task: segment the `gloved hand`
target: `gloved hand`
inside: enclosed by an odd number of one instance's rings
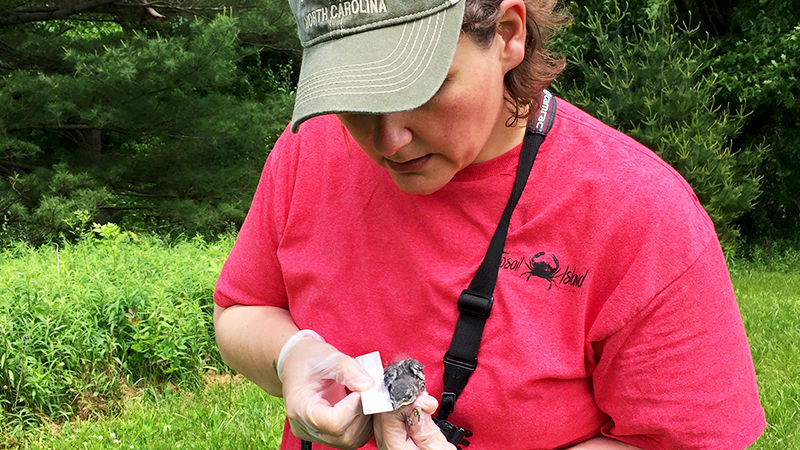
[[[375,415],[373,422],[375,437],[380,450],[453,450],[457,448],[448,442],[431,416],[436,410],[438,406],[437,400],[426,392],[421,395],[411,404],[401,407],[396,410]]]
[[[283,385],[283,393],[286,412],[293,434],[300,439],[312,441],[339,448],[357,448],[362,446],[373,436],[372,417],[363,414],[359,392],[370,388],[374,381],[361,367],[356,360],[340,352],[309,330],[301,330],[284,344],[276,368]],[[354,392],[347,394],[345,387]]]

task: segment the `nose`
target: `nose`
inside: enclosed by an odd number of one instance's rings
[[[413,137],[413,133],[408,127],[408,123],[406,115],[401,111],[396,113],[378,114],[374,116],[373,141],[373,146],[377,152],[384,156],[391,156],[411,142]]]

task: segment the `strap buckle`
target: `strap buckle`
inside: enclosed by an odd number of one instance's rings
[[[477,361],[471,361],[471,362],[459,360],[453,357],[449,351],[444,355],[444,369],[443,383],[444,391],[449,391],[456,397],[459,395],[466,385],[469,378],[477,366]]]
[[[442,393],[441,403],[438,414],[437,419],[445,420],[454,410],[455,402],[457,397],[455,393],[446,391]]]
[[[448,442],[455,445],[460,450],[462,446],[469,446],[470,442],[465,438],[472,437],[472,432],[462,427],[459,427],[453,424],[449,421],[443,418],[435,417],[433,419],[438,426]]]
[[[464,289],[459,297],[458,304],[458,310],[471,316],[482,319],[486,319],[489,317],[493,303],[493,297],[468,289]]]

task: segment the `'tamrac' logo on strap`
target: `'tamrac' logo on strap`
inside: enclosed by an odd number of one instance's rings
[[[553,95],[546,89],[542,91],[542,101],[540,109],[534,128],[534,133],[542,134],[546,134],[550,124],[551,124],[555,113],[555,105],[553,101]],[[550,108],[552,104],[553,108]]]

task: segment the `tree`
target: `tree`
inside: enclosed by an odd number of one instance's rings
[[[36,244],[74,230],[76,213],[88,211],[90,221],[114,221],[128,228],[190,233],[215,233],[241,224],[268,147],[287,122],[299,52],[295,45],[293,19],[287,8],[267,0],[242,0],[226,6],[208,1],[169,0],[159,3],[143,1],[61,0],[44,5],[18,0],[0,8],[0,105],[0,224],[0,240],[22,239]]]
[[[740,131],[718,137],[729,140],[732,157],[751,163],[747,177],[758,180],[763,193],[756,198],[753,205],[731,219],[731,223],[748,241],[792,237],[796,238],[800,229],[800,198],[795,194],[800,188],[800,162],[795,153],[800,144],[800,116],[797,111],[800,88],[797,78],[800,56],[800,3],[775,0],[737,0],[730,2],[718,0],[631,0],[625,3],[602,0],[586,0],[572,6],[576,24],[561,39],[562,47],[574,64],[562,80],[562,86],[581,86],[588,66],[602,66],[610,74],[620,69],[620,64],[609,56],[605,41],[596,39],[594,31],[585,24],[589,15],[619,7],[624,13],[611,16],[602,24],[609,38],[626,40],[630,46],[639,45],[640,25],[648,23],[648,15],[658,7],[668,14],[663,17],[673,29],[671,39],[677,39],[676,52],[685,52],[695,45],[706,48],[702,53],[694,52],[693,58],[701,68],[695,74],[695,80],[705,79],[701,92],[688,85],[688,92],[714,97],[697,101],[717,105],[717,114],[735,118]],[[621,102],[608,102],[605,88],[586,94],[593,98],[590,103],[607,103],[613,109],[632,106]],[[659,59],[652,55],[647,61],[660,67]],[[745,157],[753,150],[760,154],[755,160]],[[652,76],[641,69],[635,76]]]
[[[676,28],[671,17],[671,2],[666,0],[648,0],[639,8],[629,8],[615,0],[609,0],[596,7],[574,8],[575,24],[560,44],[570,56],[571,67],[559,84],[564,96],[608,124],[625,132],[652,149],[681,173],[690,184],[715,223],[722,243],[731,251],[735,246],[740,232],[735,222],[752,208],[759,196],[759,180],[752,172],[761,159],[764,149],[758,146],[733,147],[744,123],[745,115],[739,111],[729,111],[716,103],[717,77],[711,69],[713,45],[695,35],[697,31]]]
[[[733,12],[731,33],[720,36],[712,65],[719,75],[719,99],[748,112],[743,134],[737,140],[737,146],[765,145],[769,150],[762,161],[753,168],[761,178],[765,195],[760,196],[758,206],[740,219],[743,231],[753,240],[798,237],[800,223],[800,159],[797,154],[800,147],[800,83],[798,79],[800,68],[800,3],[771,0],[740,0]]]

